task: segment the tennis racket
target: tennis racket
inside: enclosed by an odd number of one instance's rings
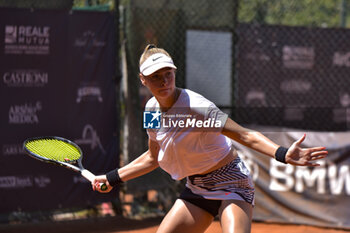
[[[60,137],[52,136],[47,137],[42,137],[30,138],[24,141],[23,146],[28,155],[38,160],[45,162],[51,163],[62,166],[79,173],[85,178],[91,182],[95,179],[95,175],[83,167],[82,162],[82,151],[78,145],[71,141]],[[100,186],[101,190],[107,190],[107,185],[101,182]]]

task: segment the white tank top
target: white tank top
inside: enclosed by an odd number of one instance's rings
[[[208,170],[225,158],[231,149],[232,141],[221,133],[223,127],[228,117],[228,116],[216,107],[215,104],[205,98],[201,95],[187,89],[183,89],[178,99],[171,108],[166,112],[162,112],[161,125],[161,129],[147,129],[147,133],[150,139],[157,142],[160,147],[158,157],[158,161],[161,168],[171,175],[172,179],[179,180],[191,175],[200,174]],[[160,111],[159,104],[153,96],[147,103],[145,109],[147,111]]]

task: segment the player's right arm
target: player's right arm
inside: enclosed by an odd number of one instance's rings
[[[158,143],[150,139],[148,140],[149,148],[149,149],[140,156],[125,166],[117,170],[122,181],[127,181],[137,177],[141,176],[150,172],[159,167],[158,161],[158,157],[159,147]]]
[[[118,173],[121,180],[124,182],[143,175],[148,173],[159,167],[158,161],[158,157],[159,147],[158,143],[150,139],[149,138],[148,143],[149,149],[137,158],[128,164],[121,168],[115,170],[113,171]],[[96,176],[95,180],[94,180],[92,185],[94,190],[101,192],[108,192],[112,190],[113,186],[111,186],[105,174],[100,176]],[[107,190],[104,191],[100,190],[100,183],[105,183],[107,186]]]

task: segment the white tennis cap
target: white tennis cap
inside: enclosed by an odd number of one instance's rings
[[[172,68],[177,69],[177,68],[174,64],[173,59],[168,56],[162,53],[157,53],[150,56],[150,57],[146,59],[140,67],[140,72],[145,76],[147,76],[163,68],[169,67]]]

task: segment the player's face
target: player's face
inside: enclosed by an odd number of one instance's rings
[[[171,68],[163,68],[148,76],[142,76],[141,74],[141,80],[142,84],[148,88],[152,93],[155,97],[162,98],[166,98],[172,96],[172,95],[175,90],[175,69]]]

